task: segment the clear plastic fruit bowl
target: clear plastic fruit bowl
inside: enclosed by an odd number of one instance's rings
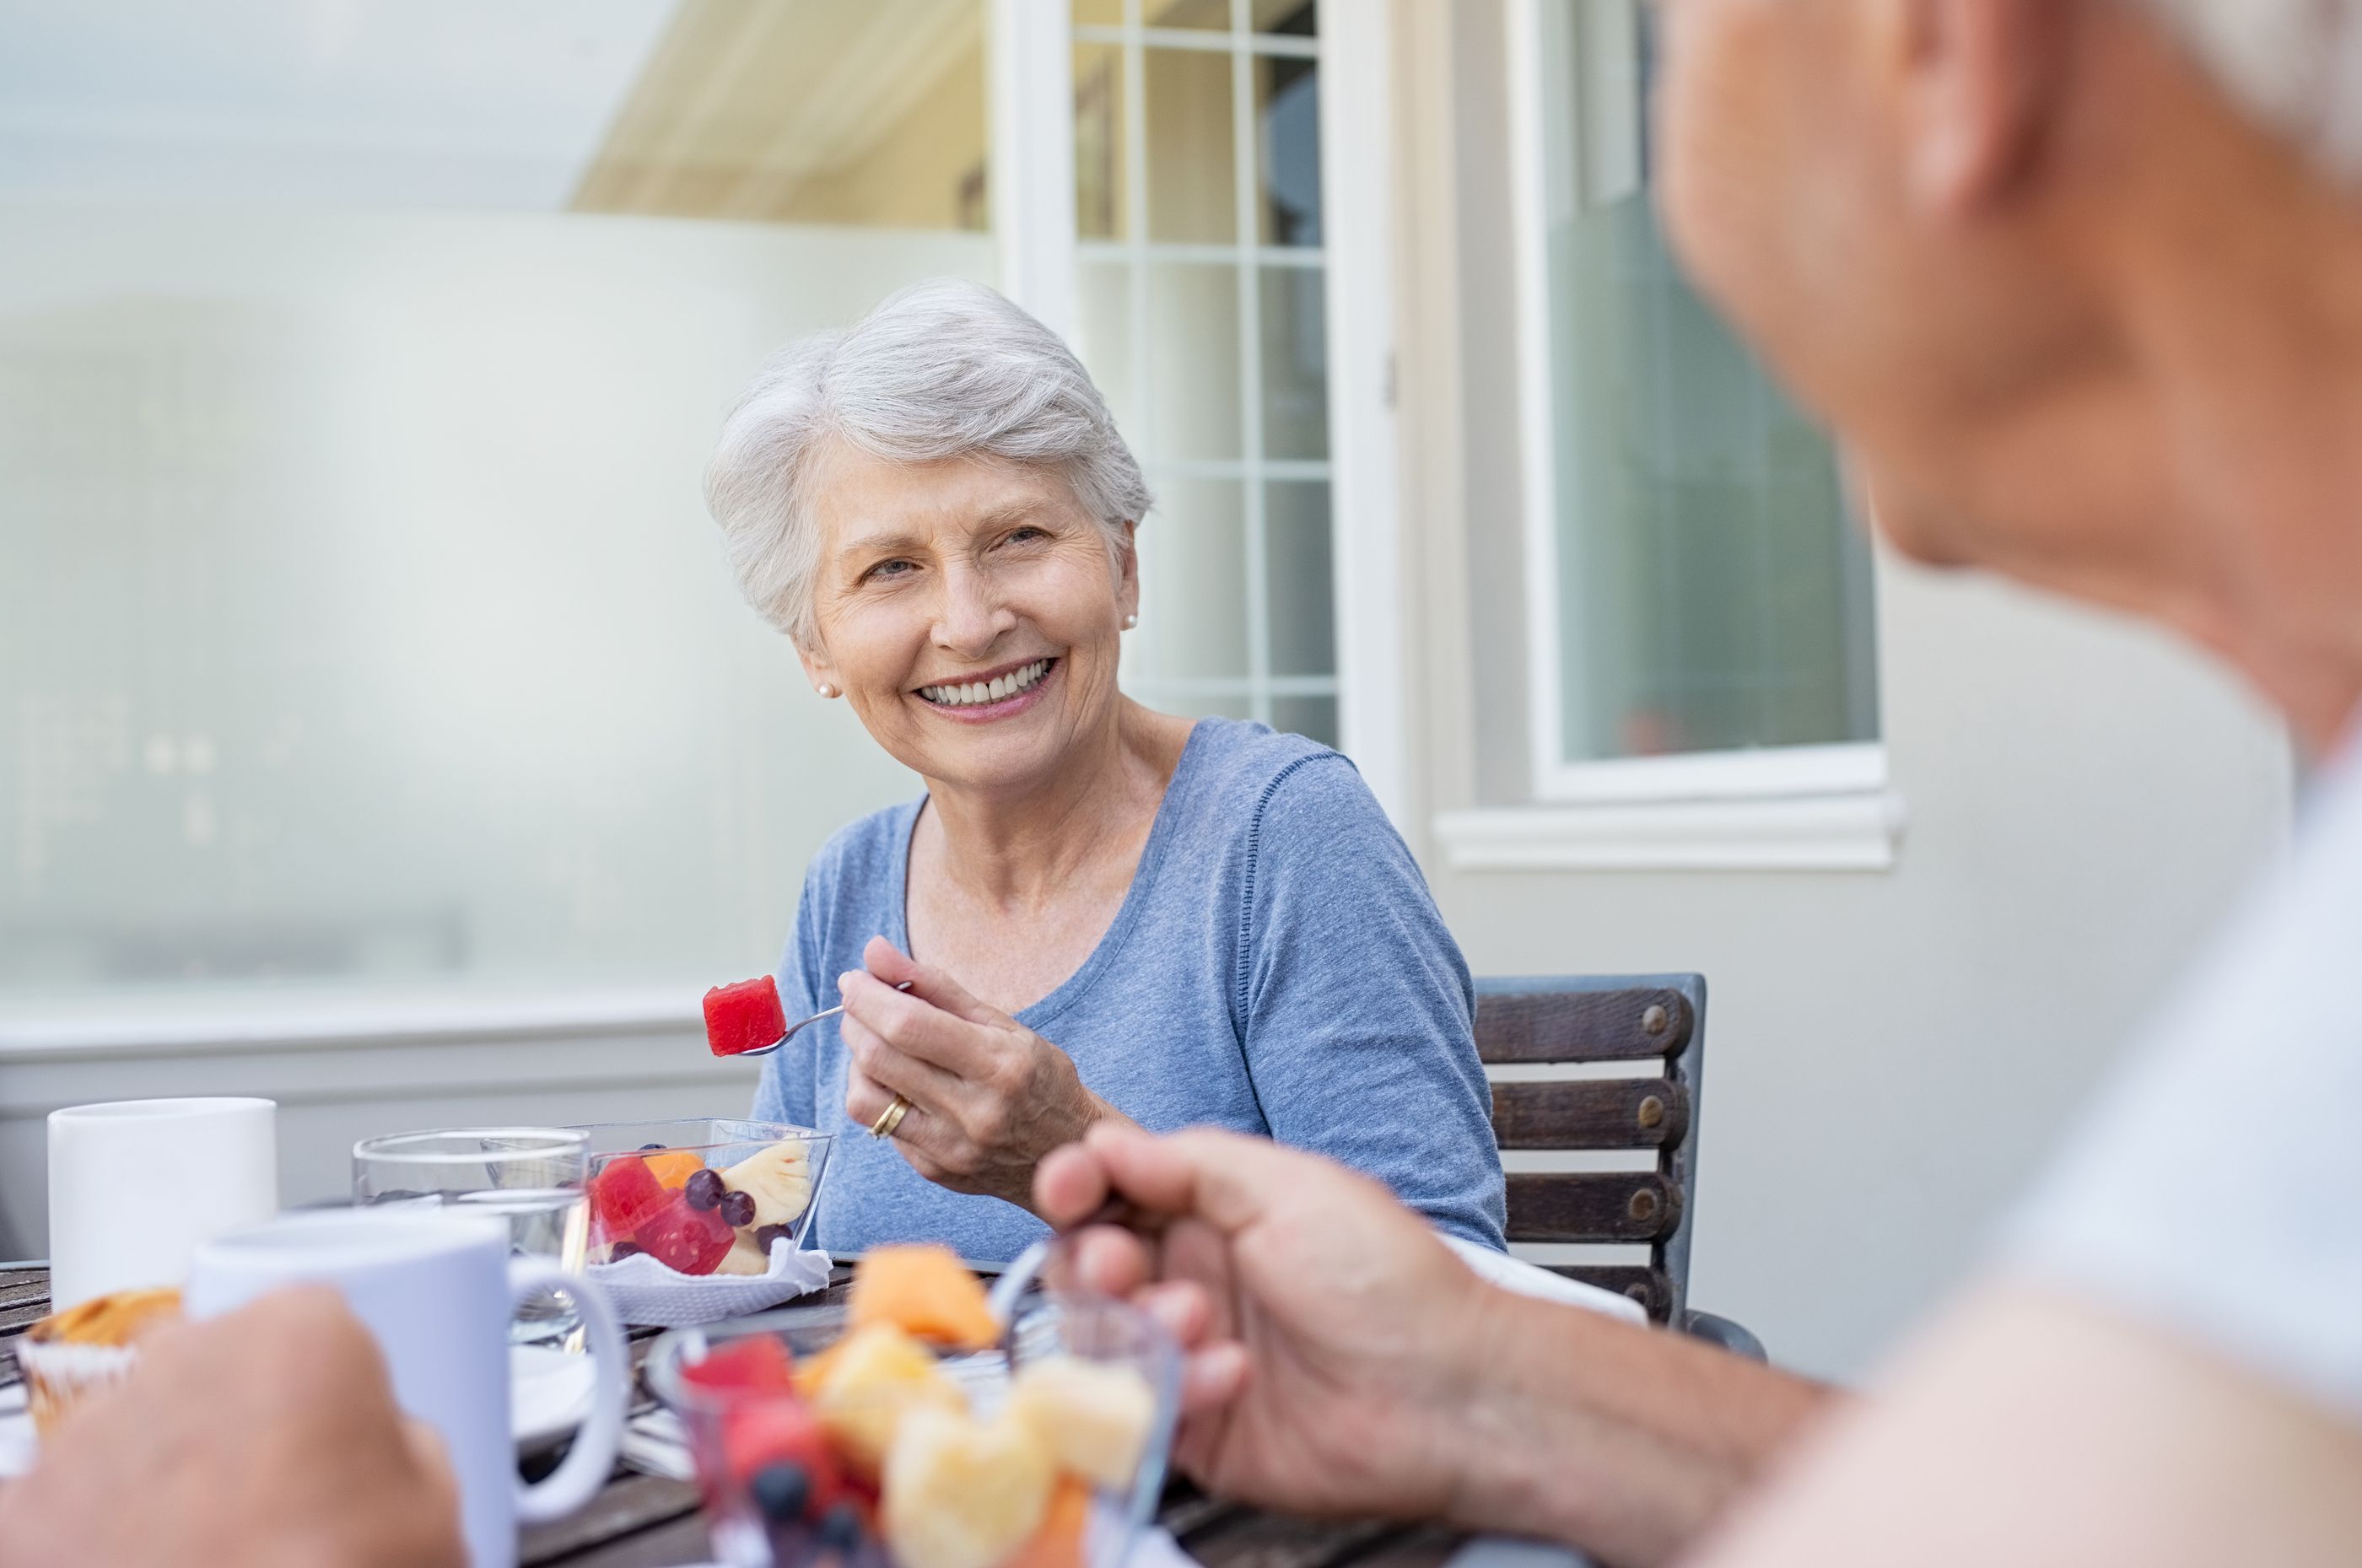
[[[587,1135],[586,1192],[590,1200],[588,1263],[614,1263],[636,1251],[660,1253],[660,1260],[690,1275],[711,1275],[743,1236],[742,1252],[754,1249],[749,1260],[768,1255],[773,1241],[784,1236],[798,1251],[805,1247],[822,1189],[833,1141],[832,1135],[792,1124],[727,1118],[584,1124],[572,1129]],[[763,1211],[764,1223],[734,1224],[723,1177],[749,1160],[783,1145],[800,1154],[805,1187],[800,1206],[791,1218],[775,1224],[776,1211]],[[644,1172],[614,1168],[633,1160],[660,1167],[644,1203],[617,1205],[617,1190],[630,1185],[618,1178]],[[713,1173],[674,1181],[667,1159],[686,1170]],[[687,1189],[691,1180],[705,1189],[693,1195]]]
[[[1080,1534],[1051,1540],[1049,1526],[1000,1555],[895,1549],[893,1486],[905,1471],[889,1438],[881,1474],[862,1475],[863,1463],[835,1438],[846,1423],[890,1422],[900,1395],[831,1400],[827,1417],[799,1395],[701,1387],[693,1369],[712,1357],[732,1355],[749,1338],[775,1338],[800,1367],[844,1340],[852,1330],[844,1307],[795,1308],[704,1328],[675,1330],[656,1340],[644,1367],[649,1388],[680,1419],[697,1473],[715,1557],[730,1568],[1120,1568],[1161,1500],[1178,1411],[1180,1353],[1162,1327],[1129,1305],[1098,1296],[1045,1291],[1026,1298],[1015,1315],[1012,1352],[938,1353],[938,1366],[966,1397],[968,1415],[988,1425],[1000,1414],[1011,1376],[1036,1361],[1062,1357],[1135,1373],[1151,1397],[1145,1430],[1129,1470],[1088,1482],[1064,1471],[1058,1484],[1086,1499]],[[823,1496],[787,1477],[800,1496],[783,1499],[774,1459],[779,1441],[793,1445],[806,1422],[820,1429],[840,1478]],[[969,1472],[982,1496],[993,1492],[988,1470]],[[938,1529],[942,1513],[931,1507],[926,1518]]]

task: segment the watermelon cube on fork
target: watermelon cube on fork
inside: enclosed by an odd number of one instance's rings
[[[717,1056],[738,1055],[775,1044],[787,1032],[784,1010],[774,977],[768,976],[712,988],[704,995],[703,1009],[710,1050]]]

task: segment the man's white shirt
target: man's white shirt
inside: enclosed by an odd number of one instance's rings
[[[2008,1230],[2004,1255],[2013,1265],[2191,1337],[2362,1420],[2362,736],[2356,739],[2313,787],[2288,860],[2261,878],[2217,945],[2171,999]]]

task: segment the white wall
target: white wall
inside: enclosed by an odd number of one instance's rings
[[[1824,1375],[1850,1375],[1976,1260],[1992,1219],[2075,1124],[2074,1108],[2255,863],[2285,836],[2292,790],[2282,732],[2224,678],[2155,635],[1982,581],[1943,579],[1882,560],[1878,587],[1884,722],[1893,777],[1910,815],[1897,867],[1880,874],[1456,874],[1427,856],[1437,897],[1478,974],[1701,970],[1710,984],[1692,1300],[1757,1328],[1782,1361]],[[1423,293],[1406,301],[1406,430],[1448,431],[1413,454],[1406,512],[1426,597],[1403,608],[1424,652],[1428,680],[1412,697],[1429,810],[1507,801],[1523,787],[1521,572],[1505,201],[1499,6],[1493,0],[1405,0],[1407,135],[1452,138],[1455,160],[1408,160],[1404,193]]]
[[[1884,874],[1432,874],[1443,910],[1479,973],[1703,971],[1710,982],[1693,1301],[1748,1321],[1785,1362],[1827,1375],[1849,1375],[1971,1264],[1992,1219],[2077,1125],[2073,1109],[2255,863],[2285,833],[2291,780],[2279,732],[2221,679],[2148,635],[2052,606],[1988,582],[1949,582],[1891,564],[1881,575],[1882,651],[1891,766],[1910,815],[1898,867]]]

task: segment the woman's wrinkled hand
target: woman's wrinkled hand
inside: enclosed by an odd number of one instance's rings
[[[880,936],[864,949],[866,971],[848,971],[838,981],[845,1010],[839,1025],[851,1057],[845,1104],[848,1117],[858,1125],[874,1125],[900,1094],[911,1106],[891,1135],[905,1158],[921,1175],[953,1190],[995,1197],[1031,1209],[1034,1169],[1042,1157],[1101,1121],[1128,1120],[1084,1087],[1071,1057],[1000,1010],[974,999],[945,973],[911,959]]]

